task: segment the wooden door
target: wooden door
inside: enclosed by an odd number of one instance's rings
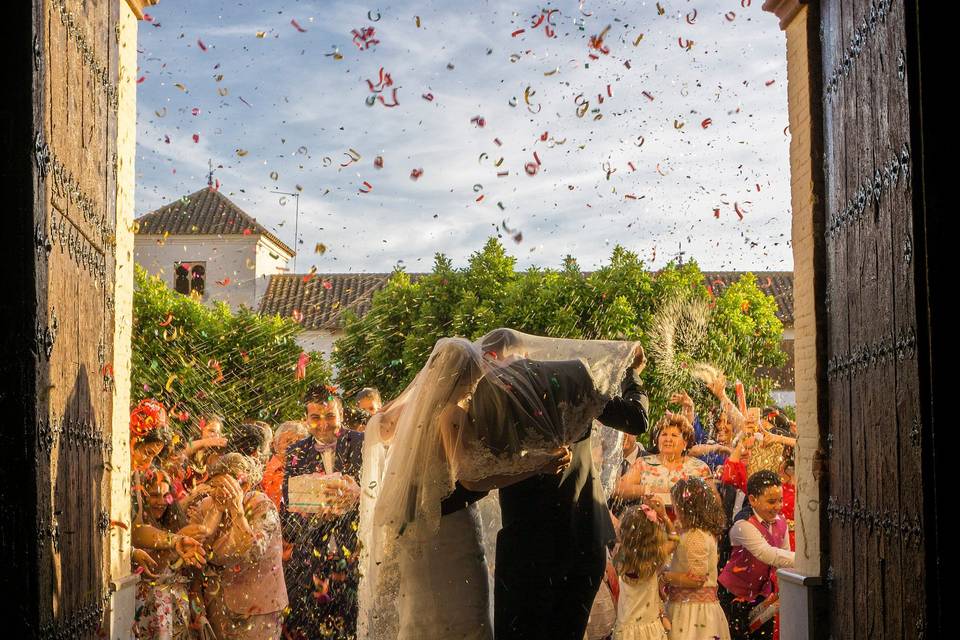
[[[13,264],[3,290],[10,307],[4,312],[3,336],[12,357],[4,359],[5,393],[1,394],[8,421],[3,438],[8,458],[0,482],[4,487],[2,518],[5,600],[13,590],[16,604],[4,618],[10,637],[95,638],[109,601],[108,538],[110,523],[106,478],[111,443],[114,256],[116,214],[116,130],[119,3],[115,0],[35,0],[15,3],[11,33],[18,33],[8,97],[11,127],[5,129],[4,177],[9,179],[14,207],[5,214],[11,222],[10,250],[5,257]]]
[[[900,0],[827,0],[821,3],[823,86],[827,316],[827,374],[829,389],[829,499],[826,510],[829,526],[828,584],[831,615],[832,638],[923,638],[926,624],[927,570],[924,505],[926,485],[922,462],[924,386],[918,357],[926,330],[922,308],[924,279],[916,245],[923,230],[916,189],[917,153],[916,115],[910,80],[917,43],[909,25],[915,24],[917,5]]]

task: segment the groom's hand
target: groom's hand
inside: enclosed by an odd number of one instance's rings
[[[560,447],[549,452],[551,458],[541,469],[541,474],[562,474],[572,461],[572,451],[567,447]]]
[[[641,373],[645,367],[646,364],[644,348],[641,345],[637,345],[634,356],[634,359],[630,367],[635,370],[637,374]]]

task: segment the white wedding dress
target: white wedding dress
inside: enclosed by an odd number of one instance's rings
[[[399,545],[399,569],[401,579],[398,604],[399,616],[398,640],[492,640],[493,636],[490,615],[490,597],[487,566],[482,542],[481,521],[477,504],[472,505],[441,518],[438,533],[427,545]]]

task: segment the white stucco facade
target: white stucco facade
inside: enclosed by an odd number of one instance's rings
[[[235,309],[241,305],[256,309],[267,286],[269,275],[285,271],[289,255],[268,238],[255,235],[247,236],[187,235],[162,237],[157,235],[137,235],[135,245],[135,261],[152,275],[160,276],[171,289],[175,289],[175,270],[179,263],[203,263],[205,268],[204,302],[223,301]]]
[[[315,351],[323,354],[328,361],[332,353],[335,341],[344,335],[342,330],[304,330],[297,338],[297,342],[305,352],[311,352]]]

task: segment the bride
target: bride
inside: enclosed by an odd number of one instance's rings
[[[360,531],[362,541],[359,638],[375,640],[456,638],[490,640],[493,636],[490,614],[489,574],[484,546],[484,533],[477,503],[489,492],[539,474],[562,473],[571,460],[568,445],[582,438],[609,398],[616,394],[622,373],[634,354],[636,343],[546,339],[500,328],[473,343],[461,338],[439,339],[426,365],[402,394],[369,422],[365,434]],[[472,402],[479,392],[484,401]]]

